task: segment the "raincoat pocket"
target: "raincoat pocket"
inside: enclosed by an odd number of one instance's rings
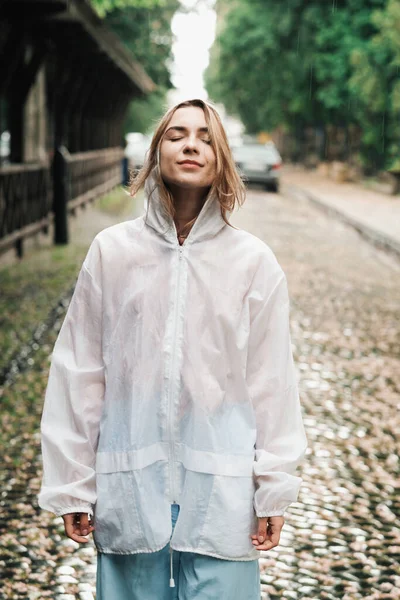
[[[257,532],[257,519],[253,505],[253,501],[255,490],[255,482],[253,476],[243,476],[237,477],[221,475],[213,475],[213,485],[207,511],[207,517],[205,521],[198,547],[200,551],[204,548],[215,553],[216,556],[227,557],[234,559],[253,559],[259,556],[251,542],[251,535]]]
[[[253,453],[246,455],[232,455],[201,451],[197,451],[185,445],[180,445],[178,452],[179,462],[182,472],[183,488],[179,518],[171,542],[171,547],[177,550],[198,552],[226,559],[239,560],[252,560],[258,558],[259,554],[251,543],[251,535],[257,531],[257,520],[253,504],[255,489],[255,482],[252,470],[254,458]]]
[[[95,529],[94,538],[98,551],[121,554],[131,554],[141,552],[157,551],[166,545],[171,535],[172,530],[170,516],[170,506],[165,499],[165,482],[167,478],[167,461],[159,460],[141,468],[96,474],[97,494],[97,501],[94,512]],[[155,502],[149,503],[147,498],[160,499]]]

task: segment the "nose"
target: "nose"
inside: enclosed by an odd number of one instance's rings
[[[196,136],[197,135],[191,135],[187,137],[185,145],[183,152],[189,153],[193,152],[197,153],[199,152],[198,145],[198,140]]]

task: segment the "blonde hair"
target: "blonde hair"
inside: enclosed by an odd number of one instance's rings
[[[233,211],[236,206],[241,206],[245,200],[245,186],[237,170],[229,145],[226,134],[219,115],[215,107],[211,104],[200,99],[193,99],[180,103],[168,110],[158,123],[149,148],[144,165],[136,174],[132,172],[130,183],[130,193],[133,197],[144,185],[151,172],[155,169],[158,184],[160,189],[160,199],[167,214],[174,219],[175,211],[172,194],[162,179],[159,163],[160,149],[164,134],[175,112],[180,108],[192,106],[201,108],[204,112],[212,147],[216,157],[216,175],[210,190],[211,194],[215,192],[215,196],[221,207],[221,214],[225,222],[229,225],[227,214]],[[190,228],[194,221],[186,226]]]

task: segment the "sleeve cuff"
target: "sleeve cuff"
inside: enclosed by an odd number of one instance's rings
[[[256,514],[258,518],[269,517],[280,516],[284,516],[284,510],[280,509],[281,510],[275,510],[265,511],[259,512],[261,511],[256,512]]]
[[[93,515],[93,510],[91,506],[86,506],[81,505],[77,506],[68,506],[63,508],[59,508],[55,510],[52,511],[57,517],[72,513],[87,513],[91,518]]]

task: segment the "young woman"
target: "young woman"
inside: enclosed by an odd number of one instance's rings
[[[244,188],[236,170],[220,118],[213,106],[198,99],[178,104],[162,118],[152,140],[146,163],[132,185],[132,195],[145,185],[146,204],[144,217],[108,228],[96,236],[84,262],[70,306],[54,349],[42,421],[44,478],[39,499],[40,506],[64,517],[66,535],[78,542],[85,542],[92,531],[98,552],[97,600],[256,600],[260,598],[258,556],[278,544],[286,507],[297,498],[301,479],[293,473],[307,448],[292,357],[289,324],[289,300],[285,275],[270,248],[258,238],[229,224],[229,213],[244,201]]]

